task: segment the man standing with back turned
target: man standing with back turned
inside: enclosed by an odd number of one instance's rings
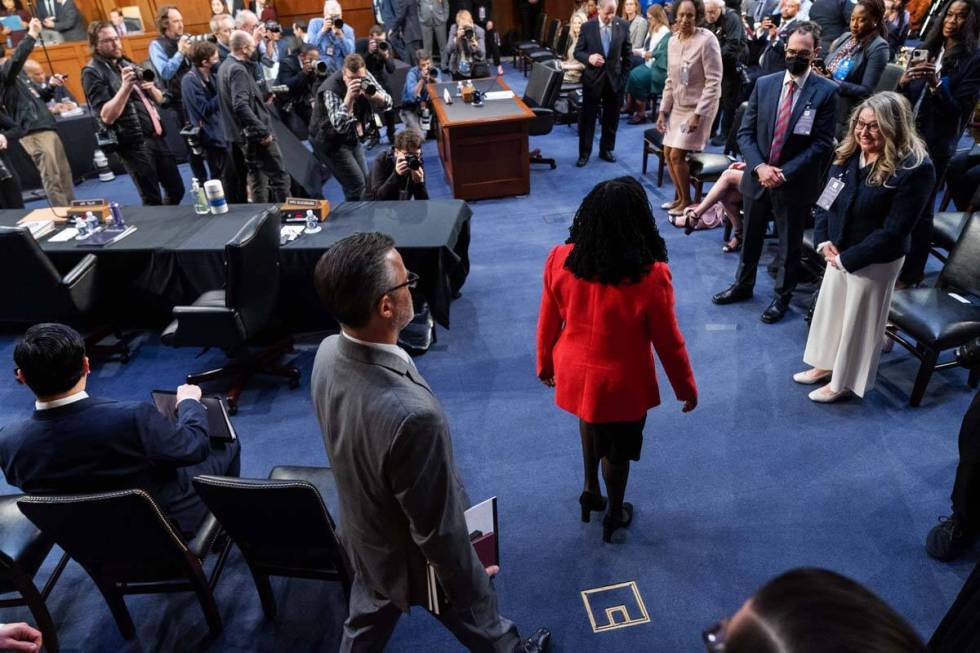
[[[339,241],[322,256],[315,269],[315,285],[325,307],[341,323],[342,333],[326,338],[319,347],[312,374],[312,397],[336,480],[345,542],[355,573],[340,651],[382,652],[402,612],[427,602],[426,563],[432,564],[449,603],[436,616],[469,651],[501,653],[538,653],[546,649],[551,633],[541,628],[528,640],[522,641],[514,624],[500,615],[490,577],[497,568],[484,569],[471,543],[463,514],[469,502],[455,469],[446,415],[409,356],[396,345],[399,332],[414,316],[410,290],[419,279],[406,269],[391,237],[378,233],[358,233]]]

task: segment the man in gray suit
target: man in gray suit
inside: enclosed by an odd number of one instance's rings
[[[319,347],[312,373],[312,396],[337,485],[344,542],[355,572],[340,651],[383,651],[400,615],[411,606],[427,604],[426,564],[432,564],[448,602],[436,616],[468,650],[499,653],[537,653],[546,649],[551,633],[541,628],[529,640],[521,641],[515,624],[500,615],[490,578],[498,569],[483,567],[469,539],[463,511],[470,505],[454,465],[447,419],[432,392],[407,354],[396,345],[399,332],[413,317],[412,289],[418,277],[407,271],[391,237],[378,233],[359,233],[339,241],[326,252],[315,267],[315,283],[324,306],[341,323],[342,333],[325,339]]]

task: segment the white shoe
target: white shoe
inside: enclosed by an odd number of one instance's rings
[[[811,400],[818,403],[832,403],[850,395],[850,391],[845,389],[838,392],[831,391],[829,384],[809,393],[808,397]]]
[[[794,382],[799,384],[810,385],[815,384],[830,378],[832,375],[832,371],[817,370],[817,368],[812,368],[808,370],[794,374],[793,377]]]

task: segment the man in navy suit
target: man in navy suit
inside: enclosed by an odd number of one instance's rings
[[[615,15],[617,6],[616,0],[602,0],[597,18],[584,23],[574,53],[575,59],[586,65],[582,76],[583,92],[583,102],[579,117],[579,158],[576,165],[581,168],[587,163],[592,151],[596,119],[601,106],[601,116],[602,126],[599,158],[611,162],[617,161],[614,154],[616,134],[626,81],[630,71],[632,54],[628,23]]]
[[[810,63],[820,50],[811,25],[805,24],[796,28],[790,35],[785,48],[787,71],[758,78],[736,137],[747,166],[741,183],[744,217],[744,239],[735,284],[712,297],[715,304],[727,304],[749,299],[752,295],[768,221],[774,216],[779,236],[779,267],[775,288],[775,297],[760,319],[768,324],[778,321],[785,315],[799,275],[803,231],[810,211],[823,187],[825,168],[832,150],[836,121],[837,86],[832,82],[810,72]]]
[[[197,474],[239,475],[239,447],[237,441],[222,445],[209,442],[208,423],[199,386],[183,385],[177,389],[177,417],[174,424],[149,402],[126,402],[88,397],[85,386],[90,367],[81,335],[66,325],[48,323],[31,326],[15,350],[16,378],[36,394],[35,409],[32,418],[0,428],[0,466],[10,484],[32,494],[81,494],[135,488],[145,489],[184,534],[194,534],[207,512],[192,488],[191,479]]]

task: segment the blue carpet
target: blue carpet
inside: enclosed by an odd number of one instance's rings
[[[580,458],[576,419],[554,407],[552,394],[534,376],[534,337],[542,268],[548,249],[565,238],[572,214],[587,191],[600,179],[639,174],[643,128],[620,125],[616,165],[594,160],[585,169],[574,168],[578,142],[573,129],[562,125],[531,143],[559,161],[559,169],[534,168],[531,196],[473,203],[471,275],[453,309],[453,326],[418,363],[450,417],[458,466],[473,500],[499,496],[503,568],[497,582],[501,608],[526,633],[543,624],[554,630],[553,651],[699,652],[701,629],[731,612],[766,579],[799,564],[823,566],[854,577],[882,596],[928,638],[976,561],[975,555],[955,564],[934,563],[923,551],[924,536],[940,514],[946,514],[956,458],[956,433],[971,396],[963,369],[936,372],[921,408],[906,407],[917,362],[900,350],[883,356],[877,387],[863,400],[818,407],[789,377],[801,368],[806,329],[799,304],[785,321],[768,327],[759,321],[772,281],[762,272],[756,300],[728,307],[714,307],[709,296],[731,283],[737,259],[721,253],[720,231],[684,235],[658,218],[669,246],[680,323],[688,343],[700,392],[700,406],[687,416],[667,390],[664,404],[649,415],[643,459],[633,467],[627,498],[636,506],[635,523],[603,546],[600,524],[579,522]],[[48,602],[66,651],[336,651],[343,609],[338,588],[313,581],[273,580],[280,613],[274,621],[264,620],[251,577],[235,550],[215,593],[226,627],[220,640],[208,642],[203,616],[190,594],[127,598],[138,632],[137,641],[124,643],[91,580],[72,562]],[[319,334],[302,339],[297,360],[304,373],[302,387],[294,392],[278,382],[258,380],[245,391],[236,423],[243,442],[243,475],[265,477],[276,464],[327,464],[322,441],[312,411],[307,380]],[[184,373],[222,362],[221,354],[167,349],[151,333],[129,365],[107,364],[92,371],[90,393],[127,399],[145,398],[151,389],[179,384]],[[580,591],[635,580],[650,618],[647,624],[593,634]],[[431,618],[416,609],[398,625],[389,649],[394,652],[457,651],[461,647]],[[23,418],[32,409],[32,397],[7,374],[0,386],[0,424]],[[138,202],[129,178],[108,183],[88,182],[77,189],[79,197],[110,197],[128,205]],[[432,141],[425,146],[429,191],[434,198],[450,197]],[[649,175],[643,178],[655,207],[673,193]],[[13,338],[0,338],[0,361],[12,361]],[[25,609],[5,609],[1,621],[30,619]],[[336,182],[328,183],[328,198],[341,201]],[[523,78],[508,71],[513,87],[523,89]]]

